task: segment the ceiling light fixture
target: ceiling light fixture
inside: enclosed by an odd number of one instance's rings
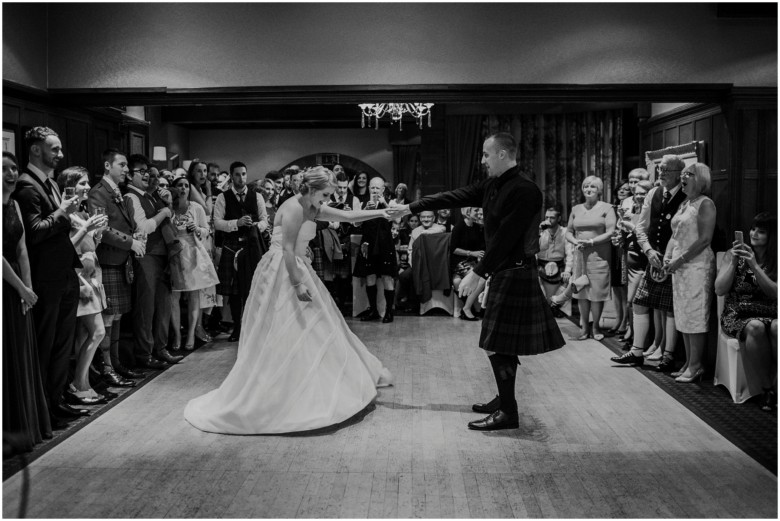
[[[430,129],[431,123],[431,107],[435,104],[431,103],[366,103],[358,105],[362,112],[361,118],[362,128],[366,128],[366,118],[368,118],[368,126],[371,126],[371,118],[373,117],[375,121],[375,129],[378,129],[378,120],[389,113],[392,122],[399,121],[399,130],[402,130],[402,118],[404,114],[408,114],[417,119],[419,128],[423,129],[423,117],[428,116],[428,126]]]

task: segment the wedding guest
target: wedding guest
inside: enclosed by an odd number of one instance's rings
[[[650,175],[646,169],[642,168],[635,168],[630,171],[627,177],[628,177],[629,190],[630,194],[626,199],[622,200],[621,205],[627,212],[630,212],[634,204],[633,195],[635,186],[641,181],[649,181]]]
[[[358,209],[359,208],[363,208],[370,198],[370,192],[368,186],[368,174],[365,172],[359,172],[354,179],[354,187],[352,190],[354,197],[352,204],[352,208]]]
[[[213,210],[213,203],[211,191],[211,185],[208,181],[207,177],[208,171],[208,163],[197,160],[193,160],[189,166],[187,177],[190,187],[190,194],[189,199],[199,204],[204,208],[207,218],[211,217]]]
[[[134,354],[138,365],[152,369],[166,368],[161,362],[173,365],[182,360],[183,356],[173,356],[167,349],[171,310],[169,259],[170,253],[168,243],[174,243],[177,238],[171,222],[172,211],[168,204],[171,200],[170,192],[158,193],[157,177],[150,172],[148,159],[142,155],[135,154],[128,157],[129,167],[126,199],[130,208],[136,231],[144,235],[146,242],[146,254],[135,261],[133,325],[134,341]],[[181,253],[181,245],[177,242],[175,254]]]
[[[95,251],[100,232],[107,223],[107,217],[101,214],[90,217],[86,209],[86,203],[90,187],[88,170],[84,167],[75,166],[66,169],[59,174],[57,182],[63,194],[72,188],[81,203],[79,210],[69,215],[72,223],[71,239],[83,267],[76,270],[80,285],[75,342],[76,363],[73,379],[65,395],[66,400],[75,405],[92,405],[106,402],[105,396],[96,392],[90,385],[89,370],[96,351],[105,336],[102,314],[107,305],[105,291],[102,282],[102,273]],[[108,358],[108,365],[112,364],[107,350],[103,355]]]
[[[299,193],[299,187],[303,179],[303,173],[298,166],[293,165],[284,171],[284,179],[285,185],[284,189],[278,198],[277,207],[279,207],[288,199],[295,196]]]
[[[215,206],[214,217],[214,228],[223,233],[224,240],[218,268],[219,278],[217,293],[229,298],[230,310],[234,326],[228,341],[235,342],[240,338],[243,307],[251,287],[251,278],[259,259],[262,246],[260,236],[269,227],[264,198],[257,192],[250,193],[247,188],[247,168],[244,163],[237,161],[230,165],[232,187],[218,196]],[[240,250],[244,250],[236,262],[236,255]]]
[[[536,257],[538,270],[541,286],[547,301],[551,300],[553,296],[557,294],[562,287],[568,284],[572,272],[566,270],[566,260],[571,254],[571,248],[565,238],[565,230],[560,226],[561,216],[560,211],[555,207],[549,207],[545,212],[545,219],[540,223],[539,240],[539,251]],[[552,305],[553,315],[557,317],[565,316],[557,305]]]
[[[103,318],[106,334],[100,346],[101,350],[109,352],[109,357],[104,356],[104,360],[110,360],[110,364],[105,364],[102,371],[105,379],[113,385],[123,387],[132,387],[137,384],[131,379],[143,376],[125,367],[119,358],[120,322],[122,315],[132,310],[132,298],[133,256],[142,257],[145,253],[145,246],[140,238],[134,238],[135,226],[129,208],[119,189],[120,185],[124,184],[128,171],[128,163],[125,155],[117,149],[108,149],[103,153],[104,167],[104,176],[99,183],[91,188],[88,194],[88,208],[90,214],[94,214],[98,208],[102,209],[108,217],[108,227],[101,234],[101,240],[97,246],[96,253],[100,264],[107,301],[107,306],[103,313]]]
[[[450,266],[453,288],[457,291],[463,277],[477,265],[484,255],[485,251],[485,244],[484,231],[481,226],[477,225],[473,219],[477,208],[465,207],[461,209],[463,219],[453,227],[450,243],[451,256],[450,261]],[[468,321],[474,321],[479,319],[474,315],[472,308],[477,302],[477,298],[483,288],[479,288],[465,298],[461,298],[463,305],[459,318]]]
[[[408,197],[408,186],[404,183],[399,183],[396,187],[394,192],[395,196],[392,200],[395,204],[401,205],[408,204],[411,202]]]
[[[17,202],[10,198],[16,187],[19,175],[15,155],[4,151],[2,160],[3,164],[3,329],[3,434],[5,439],[7,434],[17,436],[16,448],[20,451],[27,452],[32,450],[35,444],[52,437],[52,428],[40,368],[36,335],[31,311],[39,300],[33,288],[22,215]]]
[[[39,367],[53,428],[62,428],[70,420],[90,413],[84,409],[75,409],[63,402],[63,394],[67,384],[69,360],[74,343],[79,290],[75,268],[82,267],[70,238],[71,225],[69,215],[78,209],[78,197],[63,197],[53,179],[54,171],[64,156],[61,142],[56,132],[46,127],[34,127],[25,134],[25,147],[28,152],[29,162],[12,195],[21,211],[30,266],[31,287],[39,299],[33,310],[37,342]]]
[[[173,350],[177,350],[181,345],[180,310],[180,297],[186,293],[188,306],[188,325],[186,342],[183,347],[185,351],[192,351],[195,346],[195,334],[201,310],[200,290],[217,285],[219,280],[210,257],[202,241],[204,236],[209,231],[208,222],[205,211],[201,205],[190,200],[191,187],[188,179],[181,177],[173,182],[173,224],[177,227],[179,240],[183,246],[181,253],[170,260],[170,269],[172,286],[171,305],[171,315],[174,332]]]
[[[725,255],[714,285],[716,294],[726,295],[724,308],[720,320],[723,332],[744,342],[748,362],[754,366],[754,372],[763,375],[762,387],[764,391],[762,408],[767,411],[774,410],[777,401],[777,217],[766,212],[755,215],[749,234],[749,245],[737,239]],[[767,352],[771,361],[771,365],[764,362]]]
[[[611,272],[610,276],[612,293],[612,299],[616,314],[615,326],[607,331],[611,335],[623,335],[627,332],[628,322],[628,309],[627,293],[628,279],[627,252],[620,242],[615,245],[614,240],[611,249]],[[616,225],[613,235],[615,237],[621,234],[620,224],[628,212],[623,203],[632,196],[628,179],[618,182],[613,194],[614,208],[616,216]]]
[[[566,235],[567,241],[574,246],[573,258],[574,268],[571,276],[576,279],[583,275],[587,275],[589,283],[573,295],[577,298],[580,312],[581,331],[576,340],[585,340],[590,336],[589,325],[589,318],[592,312],[593,322],[592,336],[596,340],[602,340],[604,335],[600,328],[600,321],[604,303],[610,296],[610,273],[611,239],[616,223],[615,214],[611,206],[600,199],[603,189],[603,181],[595,176],[588,176],[583,180],[582,187],[585,202],[572,207]]]
[[[673,232],[664,257],[664,268],[672,277],[676,329],[682,333],[686,354],[686,362],[676,378],[677,382],[689,383],[701,378],[704,373],[703,358],[706,347],[713,283],[715,276],[715,256],[710,246],[716,222],[716,209],[713,201],[706,196],[711,187],[711,176],[709,167],[702,163],[694,163],[683,170],[681,176],[682,191],[687,196],[670,222]]]
[[[451,209],[441,209],[436,212],[436,224],[443,226],[446,232],[452,232],[453,223],[451,217]]]
[[[415,227],[411,233],[407,248],[407,258],[409,267],[399,275],[399,290],[407,303],[406,312],[415,312],[419,304],[413,276],[412,261],[413,246],[416,239],[422,234],[426,234],[445,233],[445,227],[435,223],[435,214],[433,210],[419,212],[419,216],[420,226]],[[410,215],[410,220],[413,215]]]
[[[390,324],[394,319],[393,308],[395,300],[395,277],[397,273],[397,265],[395,248],[391,233],[391,225],[389,221],[377,219],[363,222],[361,227],[362,231],[361,245],[353,273],[355,277],[366,278],[366,292],[369,304],[369,309],[367,315],[361,317],[362,321],[378,320],[380,316],[377,309],[377,280],[380,276],[383,281],[386,310],[381,322]],[[384,209],[388,207],[387,203],[383,196],[384,188],[384,181],[379,177],[374,177],[369,183],[370,199],[359,208],[366,210]],[[357,195],[354,200],[360,200]]]

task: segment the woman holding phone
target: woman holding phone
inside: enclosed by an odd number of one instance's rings
[[[686,197],[671,221],[672,237],[667,246],[664,262],[664,270],[672,275],[673,301],[676,329],[682,333],[686,354],[686,362],[676,378],[678,382],[689,383],[701,379],[704,372],[703,357],[706,348],[712,288],[715,275],[715,256],[710,246],[716,221],[716,209],[713,201],[704,194],[709,192],[711,181],[710,168],[702,163],[695,163],[686,167],[681,173],[681,185]]]

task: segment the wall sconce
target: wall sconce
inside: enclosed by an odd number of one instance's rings
[[[154,146],[153,149],[153,155],[152,160],[156,162],[167,162],[167,154],[166,147],[162,146]]]

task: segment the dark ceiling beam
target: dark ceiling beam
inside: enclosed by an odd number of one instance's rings
[[[127,105],[202,105],[344,104],[395,101],[399,102],[464,103],[482,102],[525,103],[618,102],[686,102],[709,103],[724,101],[732,89],[732,84],[669,84],[649,85],[645,84],[571,85],[506,85],[409,85],[387,86],[316,86],[294,87],[240,87],[185,89],[151,88],[137,89],[49,89],[49,94],[55,102],[62,105],[94,106]]]

